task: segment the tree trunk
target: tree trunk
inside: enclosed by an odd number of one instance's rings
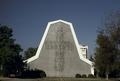
[[[3,68],[2,64],[1,63],[0,69],[2,72]]]
[[[109,78],[109,74],[110,73],[106,72],[106,80],[110,79]]]
[[[96,70],[96,77],[99,78],[99,70]]]
[[[97,71],[96,76],[98,79],[99,77],[99,73]]]
[[[1,71],[0,76],[3,76],[3,65],[1,63],[0,68],[0,73]]]

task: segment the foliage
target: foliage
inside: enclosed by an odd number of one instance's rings
[[[75,77],[77,78],[81,78],[81,74],[76,74]]]
[[[102,33],[100,33],[97,38],[97,42],[98,46],[96,49],[95,60],[95,67],[98,69],[100,69],[98,70],[102,72],[103,71],[107,73],[112,69],[112,67],[114,60],[113,62],[114,58],[114,52],[113,54],[114,50],[113,52],[114,49],[111,42],[107,36],[106,36]]]
[[[46,73],[42,70],[28,70],[30,69],[23,71],[20,77],[21,78],[42,78],[46,77]]]
[[[92,74],[90,74],[89,73],[88,78],[94,78],[96,77]]]
[[[37,50],[37,48],[33,48],[32,47],[28,48],[25,52],[25,59],[27,59],[35,55],[35,54]]]
[[[87,78],[87,75],[86,74],[82,74],[81,78]]]
[[[112,76],[112,73],[116,75],[115,73],[116,69],[118,72],[120,68],[120,12],[119,14],[117,13],[112,13],[115,14],[111,16],[110,20],[105,23],[105,28],[104,28],[101,30],[99,32],[97,36],[96,42],[97,44],[95,55],[95,59],[94,61],[95,63],[95,67],[100,76],[104,76],[108,77],[111,73]]]
[[[19,54],[22,50],[20,46],[20,45],[15,43],[15,39],[12,38],[13,34],[11,33],[13,33],[12,29],[6,26],[0,26],[0,69],[3,75],[5,76],[9,76],[11,74],[15,74],[20,73],[23,69],[24,64],[22,58]]]
[[[94,61],[94,57],[91,55],[89,59],[89,60],[93,62]]]

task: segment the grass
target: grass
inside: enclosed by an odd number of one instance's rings
[[[55,78],[51,77],[46,77],[48,78],[43,78],[29,79],[21,79],[15,78],[11,78],[7,79],[9,78],[5,79],[7,78],[3,78],[1,79],[0,77],[0,81],[117,81],[119,80],[111,79],[107,80],[99,78],[66,78],[68,77],[64,78],[57,78],[53,77]]]

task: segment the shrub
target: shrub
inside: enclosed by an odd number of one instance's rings
[[[94,78],[96,77],[92,74],[90,74],[89,73],[88,78]]]
[[[40,78],[45,78],[46,77],[46,73],[44,71],[40,70],[39,73],[40,71]]]
[[[84,74],[80,77],[84,78],[87,78],[86,74]]]
[[[81,78],[81,74],[76,74],[75,77],[77,78]]]
[[[46,73],[44,71],[40,70],[26,70],[22,72],[20,78],[42,78],[46,77]]]

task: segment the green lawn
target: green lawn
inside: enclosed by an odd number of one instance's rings
[[[33,79],[25,79],[11,78],[0,78],[0,81],[119,81],[115,79],[111,79],[107,80],[103,79],[89,78],[45,78],[39,79],[41,78]]]

